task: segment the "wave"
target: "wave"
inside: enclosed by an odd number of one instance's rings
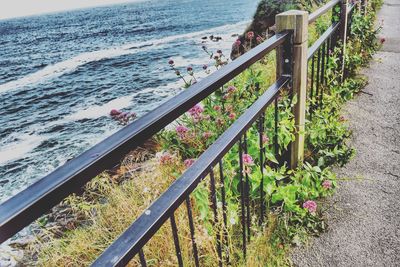
[[[14,139],[18,140],[16,141],[4,144],[0,149],[0,166],[10,161],[13,161],[24,157],[28,153],[41,144],[41,142],[46,138],[36,135],[22,134]]]
[[[63,121],[76,121],[84,119],[93,119],[109,115],[110,111],[113,109],[123,109],[129,107],[131,103],[132,97],[133,96],[127,96],[119,98],[118,98],[108,102],[102,105],[95,105],[85,109],[80,110],[70,115],[65,116],[62,120]],[[59,123],[58,121],[57,124]]]
[[[244,21],[234,24],[225,25],[205,30],[189,33],[170,36],[159,39],[150,40],[138,43],[132,43],[107,49],[83,53],[61,62],[49,65],[38,71],[27,75],[17,80],[11,81],[0,85],[0,94],[31,85],[38,84],[50,79],[52,79],[74,71],[78,68],[88,63],[136,53],[151,49],[182,39],[188,39],[211,33],[215,33],[219,31],[223,32],[245,26],[250,21]]]

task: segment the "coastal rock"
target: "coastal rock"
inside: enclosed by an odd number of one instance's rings
[[[14,248],[10,246],[10,241],[8,241],[0,245],[0,266],[3,267],[15,267],[22,266],[21,262],[24,256],[24,252],[21,250]]]

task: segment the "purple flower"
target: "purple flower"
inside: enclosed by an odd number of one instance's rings
[[[323,180],[322,187],[328,190],[332,188],[332,182],[329,180],[325,180],[324,182]]]
[[[381,39],[380,37],[380,42],[381,44],[385,43],[386,40],[383,36]]]
[[[193,70],[194,69],[190,66],[188,66],[187,69],[188,72],[192,72]]]
[[[202,134],[203,138],[207,139],[211,137],[212,135],[213,137],[213,133],[209,131],[207,131]]]
[[[269,137],[264,133],[262,136],[262,142],[264,145],[268,143],[269,141]]]
[[[195,161],[195,159],[186,159],[184,162],[185,167],[188,168],[192,166]]]
[[[220,111],[221,110],[221,106],[217,105],[212,108],[216,111]]]
[[[176,128],[176,131],[178,135],[180,138],[184,138],[189,129],[186,127],[182,125],[178,125]]]
[[[238,47],[241,45],[241,41],[238,39],[237,39],[234,44],[237,48]]]
[[[312,213],[316,212],[317,208],[317,206],[316,202],[311,200],[307,200],[307,201],[303,203],[303,208],[307,209],[310,213]]]
[[[217,50],[218,55],[219,54],[222,54],[222,50]]]
[[[199,120],[197,119],[201,119],[201,115],[204,110],[202,106],[198,104],[197,104],[191,108],[188,112],[192,117],[193,118]]]
[[[171,59],[167,62],[171,65],[175,64],[173,63],[175,62]]]
[[[203,66],[203,70],[207,70],[208,66],[206,64],[204,65]]]
[[[230,93],[232,93],[238,89],[234,86],[230,86],[227,88],[227,92]]]
[[[247,33],[247,38],[250,40],[254,38],[254,32],[251,31]]]
[[[248,154],[244,154],[243,153],[242,158],[244,165],[253,165],[254,163],[253,158]]]
[[[122,112],[116,109],[112,109],[110,112],[110,115],[113,116],[117,116],[121,114]]]

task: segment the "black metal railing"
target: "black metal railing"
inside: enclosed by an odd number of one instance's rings
[[[69,195],[80,191],[85,184],[100,173],[117,165],[125,156],[129,152],[142,144],[196,104],[210,95],[218,89],[278,46],[283,44],[288,37],[290,33],[282,33],[274,36],[218,71],[213,73],[163,104],[159,107],[130,124],[56,170],[0,205],[0,242],[3,242],[48,211]]]
[[[279,106],[278,97],[282,89],[291,84],[292,47],[292,32],[283,32],[277,34],[219,70],[200,81],[171,99],[156,109],[140,118],[27,188],[15,196],[0,205],[0,242],[3,242],[44,214],[72,193],[79,192],[86,183],[103,171],[118,165],[128,152],[142,145],[149,139],[192,107],[213,93],[249,67],[275,49],[279,48],[284,50],[285,60],[280,63],[287,66],[283,73],[229,128],[138,218],[127,229],[93,264],[93,266],[124,266],[136,255],[140,264],[146,266],[146,257],[143,248],[166,221],[170,221],[173,241],[178,265],[183,266],[181,247],[175,213],[180,206],[185,205],[188,219],[194,266],[199,266],[200,262],[196,240],[191,199],[190,195],[205,177],[209,177],[211,207],[214,215],[213,225],[221,223],[225,226],[216,231],[215,242],[219,266],[230,262],[230,256],[226,249],[228,242],[225,231],[227,224],[223,157],[237,144],[240,198],[241,248],[246,258],[247,244],[252,240],[251,225],[251,213],[255,214],[261,224],[266,214],[265,193],[263,189],[264,169],[266,162],[265,149],[262,144],[261,138],[266,129],[265,114],[266,108],[273,108],[274,119],[273,126],[273,152],[278,156],[279,145],[278,140]],[[342,19],[333,23],[308,50],[309,74],[308,86],[309,90],[310,116],[315,108],[321,107],[323,103],[323,92],[326,81],[325,72],[330,50],[337,46]],[[243,154],[247,154],[247,131],[253,127],[258,133],[260,142],[258,159],[261,175],[259,198],[255,204],[249,195],[250,186],[248,174],[244,171]],[[309,23],[313,22],[340,4],[343,13],[343,3],[339,0],[332,0],[309,16]],[[351,16],[355,5],[347,9],[346,14]],[[218,207],[217,202],[222,202],[222,206]]]

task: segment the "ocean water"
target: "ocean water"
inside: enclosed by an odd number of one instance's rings
[[[171,57],[183,71],[190,64],[197,72],[202,73],[202,65],[211,63],[200,46],[206,45],[211,52],[221,48],[228,56],[236,34],[241,33],[249,22],[256,7],[257,1],[243,0],[152,0],[133,3],[6,20],[0,20],[0,202],[5,200],[122,127],[108,116],[112,108],[135,112],[140,116],[149,111],[179,92],[181,84],[166,63]],[[201,38],[212,34],[223,38],[220,42],[205,41]]]

